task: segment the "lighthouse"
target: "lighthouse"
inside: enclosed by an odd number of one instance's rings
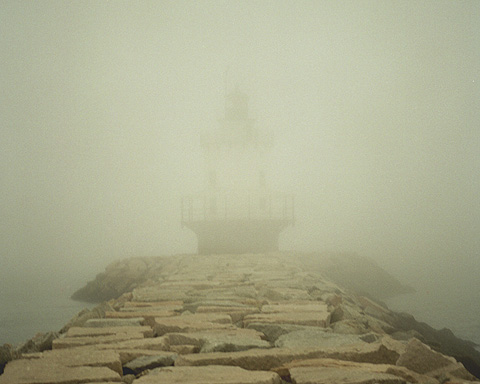
[[[273,136],[270,132],[257,128],[254,119],[249,117],[248,105],[249,97],[237,88],[225,96],[225,112],[215,129],[201,136],[201,143],[205,165],[205,183],[202,193],[182,197],[181,212],[181,225],[191,230],[198,236],[198,254],[224,254],[261,253],[278,250],[279,235],[285,228],[294,223],[294,200],[293,195],[284,194],[270,190],[267,171],[268,155],[273,145]]]

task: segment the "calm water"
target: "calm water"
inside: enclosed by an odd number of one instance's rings
[[[436,290],[430,289],[417,289],[417,293],[413,294],[399,296],[388,300],[386,303],[390,309],[410,313],[419,321],[424,322],[437,329],[448,328],[453,331],[456,336],[468,340],[472,341],[480,345],[480,290],[473,289],[445,290],[438,286]]]
[[[92,307],[88,304],[75,302],[66,297],[42,297],[41,300],[37,299],[24,301],[16,301],[4,302],[2,299],[0,317],[0,344],[9,343],[15,345],[33,337],[37,332],[57,331],[61,329],[73,316],[85,307]]]
[[[39,332],[58,331],[76,314],[84,308],[89,308],[94,305],[72,301],[69,298],[76,288],[82,285],[77,278],[67,278],[37,279],[28,278],[11,280],[8,276],[3,276],[0,282],[0,345],[7,343],[16,345],[29,339]]]

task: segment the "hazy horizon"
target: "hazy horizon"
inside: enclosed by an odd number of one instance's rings
[[[35,2],[1,1],[0,6],[1,87],[0,118],[0,177],[2,186],[0,244],[0,275],[3,283],[18,279],[96,275],[111,261],[123,257],[164,255],[196,252],[196,235],[180,225],[180,195],[201,189],[204,182],[200,133],[215,127],[223,113],[225,87],[230,90],[237,85],[250,96],[250,113],[257,125],[273,131],[275,139],[267,181],[276,190],[296,195],[296,224],[281,235],[280,246],[285,250],[351,252],[372,258],[408,283],[421,279],[441,280],[447,288],[478,291],[480,243],[480,75],[480,3],[476,1],[320,1],[251,1],[239,2],[207,1],[77,2],[55,1]]]

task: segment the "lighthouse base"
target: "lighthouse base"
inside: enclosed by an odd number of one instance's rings
[[[254,253],[261,253],[278,250],[278,240],[280,232],[290,224],[290,220],[268,219],[263,220],[216,220],[184,222],[184,225],[196,233],[198,241],[198,254],[231,254]]]

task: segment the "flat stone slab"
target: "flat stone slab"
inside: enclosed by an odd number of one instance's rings
[[[159,317],[171,317],[180,315],[177,311],[171,310],[154,310],[142,308],[141,310],[131,311],[107,311],[105,314],[105,318],[111,320],[115,319],[119,320],[124,319],[140,319]]]
[[[404,379],[390,374],[384,373],[373,372],[359,368],[354,368],[346,369],[342,368],[320,367],[301,367],[299,368],[292,368],[290,371],[290,376],[293,382],[297,384],[329,384],[333,383],[338,384],[368,384],[372,383],[397,384],[404,384],[406,383]]]
[[[297,303],[284,303],[265,305],[262,306],[261,311],[263,313],[275,313],[298,312],[314,312],[328,314],[328,305],[322,302],[301,302]]]
[[[71,384],[101,382],[120,382],[121,378],[120,374],[106,367],[92,367],[88,366],[74,367],[66,366],[52,362],[46,363],[40,359],[23,359],[11,361],[6,365],[4,373],[0,377],[0,384]]]
[[[209,366],[207,367],[176,367],[162,368],[153,370],[147,375],[135,380],[134,384],[156,384],[160,383],[165,384],[175,383],[190,384],[281,384],[281,379],[275,372],[264,372],[258,371],[254,372],[242,369],[238,367],[224,366]]]
[[[156,335],[160,336],[167,333],[182,332],[188,332],[213,329],[229,329],[234,328],[231,322],[231,316],[224,314],[209,314],[205,313],[203,314],[197,314],[177,316],[173,318],[155,318],[154,321],[153,328]]]
[[[322,328],[309,326],[290,324],[280,324],[258,323],[248,323],[248,329],[256,330],[263,333],[268,341],[275,342],[280,336],[296,331],[305,330],[309,330],[313,329],[318,330],[318,329],[323,332],[327,332],[330,330],[327,328]]]
[[[114,334],[103,336],[79,337],[68,337],[60,338],[53,340],[52,345],[52,349],[55,350],[78,347],[100,344],[113,344],[129,340],[140,339],[144,339],[144,334],[140,332],[136,333],[124,333]]]
[[[151,357],[153,356],[158,357],[162,356],[166,359],[170,359],[175,360],[178,354],[170,352],[158,350],[138,349],[121,349],[115,351],[119,354],[122,365],[124,365],[136,359],[144,357]]]
[[[184,301],[188,299],[189,295],[185,292],[174,289],[163,289],[159,286],[148,286],[134,289],[132,293],[133,295],[133,300],[137,302],[150,302],[173,301]]]
[[[90,319],[86,321],[83,327],[108,327],[131,326],[141,326],[145,325],[145,321],[143,317],[137,317],[125,319],[110,319],[106,318],[96,319]]]
[[[387,364],[381,364],[359,363],[347,361],[319,358],[321,359],[301,360],[296,360],[281,367],[274,369],[280,376],[290,382],[292,381],[290,370],[297,368],[307,368],[328,369],[346,372],[345,378],[354,376],[356,372],[362,372],[362,374],[358,374],[357,378],[368,377],[367,373],[371,373],[375,377],[367,378],[367,382],[382,382],[382,378],[377,374],[386,374],[396,376],[395,384],[400,377],[405,382],[411,383],[434,384],[440,383],[434,378],[418,374],[403,367]],[[342,382],[340,377],[335,380],[333,374],[328,382]],[[310,378],[311,382],[316,382],[314,378]],[[308,371],[300,372],[301,376]],[[321,374],[316,376],[320,379],[322,376]],[[298,380],[302,380],[301,377],[297,377]],[[356,380],[355,377],[350,380]],[[366,382],[361,380],[361,383]]]
[[[122,309],[126,310],[138,308],[148,308],[159,307],[163,308],[168,307],[182,307],[184,303],[182,302],[184,301],[168,301],[150,302],[146,302],[126,301]]]
[[[182,311],[183,307],[183,304],[172,304],[168,305],[164,304],[166,305],[144,306],[128,306],[120,308],[119,312],[143,312],[147,311],[160,312],[169,312]]]
[[[330,313],[326,312],[299,312],[272,313],[266,314],[254,314],[246,316],[243,321],[246,328],[251,323],[287,324],[311,326],[316,326],[325,328],[329,325],[330,317]]]
[[[231,307],[225,306],[206,306],[202,305],[197,307],[196,313],[224,313],[229,315],[234,323],[235,323],[243,319],[246,315],[260,312],[258,308],[254,307],[239,307],[235,306],[235,307],[229,306]]]
[[[200,353],[217,352],[224,352],[241,351],[256,348],[272,348],[269,343],[261,338],[263,334],[254,330],[237,328],[235,329],[209,331],[205,331],[186,333],[171,333],[164,335],[171,347],[177,345],[193,345],[198,347]]]
[[[266,287],[259,289],[259,295],[269,300],[276,301],[280,301],[284,300],[287,301],[292,300],[296,301],[303,300],[312,300],[308,292],[302,289],[288,288],[281,288],[283,287],[273,288],[268,286],[264,286]],[[287,283],[290,280],[286,280]]]
[[[219,352],[187,355],[182,355],[177,358],[174,366],[194,366],[217,365],[226,365],[239,366],[245,369],[252,370],[269,370],[283,365],[294,360],[303,360],[319,358],[328,358],[359,362],[365,362],[377,364],[395,364],[401,352],[399,346],[395,343],[388,340],[381,340],[380,342],[372,343],[367,343],[344,346],[336,348],[314,349],[310,348],[300,349],[275,348],[269,349],[251,349],[246,351],[217,353]]]
[[[198,307],[202,306],[215,307],[232,307],[238,309],[243,309],[241,308],[250,309],[257,309],[261,304],[261,302],[249,299],[242,299],[237,301],[233,301],[224,299],[219,299],[215,300],[203,300],[184,304],[184,308],[194,312],[196,311]],[[246,300],[249,304],[245,303]]]
[[[103,327],[99,328],[87,327],[71,327],[64,336],[69,337],[93,337],[114,335],[125,334],[134,334],[143,335],[143,337],[153,337],[153,330],[148,326],[122,326],[118,327]]]
[[[312,329],[306,330],[299,330],[280,336],[275,343],[275,347],[286,348],[335,348],[340,346],[358,344],[362,344],[365,342],[356,335],[343,335],[325,331],[321,328],[312,327]]]
[[[324,351],[298,351],[276,348],[274,349],[251,349],[246,351],[221,353],[219,352],[185,355],[179,356],[175,362],[175,366],[201,366],[218,365],[237,366],[249,370],[269,370],[273,368],[281,366],[286,363],[295,360],[302,360],[323,357]]]
[[[45,351],[41,353],[26,354],[22,356],[25,359],[34,359],[45,364],[58,364],[69,367],[87,366],[96,367],[107,367],[120,374],[122,374],[122,362],[119,353],[112,350],[98,350],[93,347],[80,347],[73,349],[57,350]]]
[[[94,347],[100,350],[112,349],[121,353],[122,350],[146,350],[165,351],[169,351],[169,345],[163,337],[159,337],[155,338],[147,338],[130,340],[113,343],[105,344],[95,344]]]

